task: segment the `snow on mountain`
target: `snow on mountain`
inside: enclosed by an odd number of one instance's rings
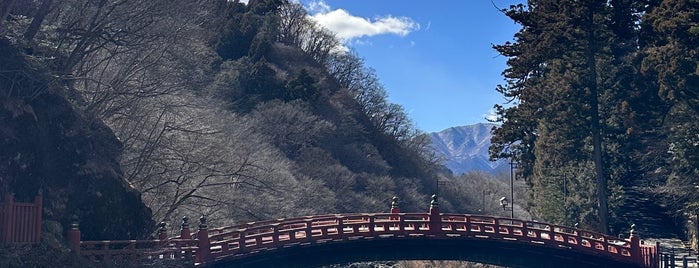
[[[508,168],[507,164],[507,160],[489,161],[488,147],[490,146],[491,130],[496,124],[481,123],[473,125],[454,127],[430,134],[433,149],[441,156],[445,159],[444,165],[457,175],[472,171],[480,170],[492,174],[496,174]]]

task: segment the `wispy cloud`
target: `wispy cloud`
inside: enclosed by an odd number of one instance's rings
[[[491,108],[492,109],[489,109],[488,113],[483,115],[484,118],[489,121],[493,122],[497,120],[498,118],[498,117],[497,113],[495,109]]]
[[[400,36],[405,36],[412,32],[420,29],[420,24],[408,17],[399,17],[388,15],[371,19],[352,15],[347,11],[343,9],[332,9],[324,0],[309,2],[308,9],[312,19],[334,33],[345,42],[360,38],[386,34],[392,34]]]

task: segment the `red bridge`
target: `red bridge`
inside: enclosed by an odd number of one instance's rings
[[[188,221],[184,217],[180,237],[167,239],[163,223],[159,240],[149,241],[79,241],[79,231],[76,226],[69,232],[74,249],[84,256],[96,261],[141,261],[148,260],[193,261],[196,265],[206,267],[312,267],[324,265],[364,261],[397,260],[464,260],[513,267],[627,267],[658,267],[659,261],[657,245],[645,245],[632,233],[628,240],[574,228],[538,222],[486,216],[440,213],[434,195],[429,213],[400,213],[395,203],[390,213],[324,215],[256,222],[228,227],[208,229],[205,218],[201,217],[198,231],[194,234],[190,233]]]

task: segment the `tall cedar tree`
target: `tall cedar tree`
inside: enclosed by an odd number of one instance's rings
[[[667,140],[654,147],[664,148],[669,155],[663,162],[669,169],[667,184],[668,199],[672,200],[673,210],[682,213],[692,213],[699,208],[699,194],[696,189],[699,176],[699,123],[699,45],[699,1],[683,0],[663,0],[643,18],[642,25],[645,35],[641,42],[644,47],[641,71],[645,78],[651,81],[649,92],[657,94],[664,104],[659,106],[665,108],[659,120],[662,124],[662,131]]]
[[[492,158],[511,157],[520,164],[519,172],[533,189],[531,207],[534,213],[545,220],[567,224],[581,223],[585,227],[597,228],[601,232],[608,232],[609,220],[608,203],[609,189],[616,189],[612,194],[620,200],[616,183],[629,175],[625,167],[629,159],[623,158],[622,146],[626,137],[619,119],[619,92],[624,92],[623,85],[614,83],[623,77],[624,59],[632,50],[611,46],[622,39],[633,43],[635,33],[622,31],[634,14],[627,1],[563,1],[542,0],[514,6],[502,11],[523,28],[515,35],[515,42],[493,46],[496,50],[509,58],[508,67],[503,73],[506,83],[496,89],[513,103],[510,107],[496,105],[502,126],[493,130],[491,153]],[[626,33],[627,37],[618,37],[616,33]]]

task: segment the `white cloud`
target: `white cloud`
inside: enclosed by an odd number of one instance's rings
[[[308,8],[309,12],[314,13],[327,13],[331,11],[331,9],[329,5],[323,1],[312,1],[314,2],[310,2]]]
[[[495,109],[491,108],[490,110],[489,108],[488,114],[484,114],[483,117],[487,120],[493,122],[491,121],[495,121],[499,118],[498,117],[497,113]]]
[[[393,34],[401,36],[405,36],[411,32],[420,29],[420,25],[408,17],[383,16],[372,20],[367,18],[355,16],[343,9],[337,9],[333,10],[322,0],[320,1],[314,1],[309,4],[308,9],[312,13],[311,18],[321,25],[334,33],[340,38],[346,42],[354,39],[385,34]]]

